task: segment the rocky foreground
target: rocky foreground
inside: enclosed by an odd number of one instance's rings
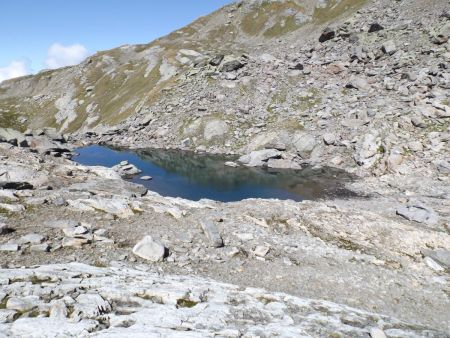
[[[348,184],[348,188],[363,197],[317,201],[246,200],[234,203],[223,203],[206,200],[196,202],[175,198],[166,198],[122,179],[120,165],[114,169],[78,165],[68,159],[72,147],[51,129],[23,135],[22,146],[13,138],[0,144],[1,225],[0,230],[0,284],[0,331],[3,336],[66,336],[107,335],[255,337],[259,336],[410,337],[445,337],[449,335],[450,201],[450,184],[447,178],[436,179],[395,174],[360,179]]]

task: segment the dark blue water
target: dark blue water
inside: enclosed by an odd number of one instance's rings
[[[330,168],[294,170],[277,170],[245,167],[233,168],[223,165],[228,160],[233,160],[233,158],[179,151],[152,149],[131,151],[127,150],[115,150],[105,147],[93,145],[75,150],[79,155],[72,159],[77,162],[84,165],[99,165],[111,167],[124,160],[137,166],[143,172],[129,180],[144,185],[149,189],[165,196],[180,197],[192,200],[198,200],[204,198],[226,202],[243,200],[249,198],[263,198],[288,199],[299,201],[306,199],[315,199],[333,196],[347,196],[351,194],[343,187],[344,183],[351,179],[348,175]],[[152,176],[152,181],[144,181],[139,178],[143,176]]]

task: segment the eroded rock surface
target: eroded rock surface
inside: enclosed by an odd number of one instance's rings
[[[91,336],[97,337],[140,336],[198,337],[213,336],[238,337],[255,337],[263,334],[269,336],[333,336],[360,337],[375,333],[403,337],[443,337],[444,333],[414,324],[407,324],[392,318],[324,301],[300,298],[281,293],[272,293],[256,288],[243,288],[196,277],[161,276],[146,271],[145,267],[139,270],[125,268],[119,264],[109,268],[99,268],[77,263],[47,265],[33,268],[1,270],[3,299],[7,299],[5,309],[0,309],[0,336],[52,337]]]

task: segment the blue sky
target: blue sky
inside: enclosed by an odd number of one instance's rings
[[[72,63],[76,63],[85,56],[96,51],[109,49],[126,44],[147,43],[191,22],[200,16],[205,15],[233,1],[228,0],[89,0],[0,0],[0,82],[6,78],[21,75],[25,72],[36,72],[44,68],[54,68]]]

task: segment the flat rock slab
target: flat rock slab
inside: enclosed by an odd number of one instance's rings
[[[445,337],[444,332],[402,322],[390,317],[368,312],[326,301],[300,298],[281,293],[272,293],[261,289],[240,287],[198,277],[165,275],[129,269],[124,266],[101,268],[75,263],[42,266],[30,268],[0,269],[0,274],[7,282],[1,290],[8,299],[8,309],[0,309],[0,337],[50,337],[85,336],[88,331],[92,336],[113,337],[211,337],[217,336],[230,337],[250,337],[261,336],[262,331],[268,337],[280,336],[285,337],[383,337]],[[20,310],[21,315],[15,316],[15,309]],[[109,325],[102,325],[106,317]],[[242,321],[242,316],[252,319]],[[66,311],[69,305],[73,311]],[[29,292],[37,295],[28,296]]]
[[[146,194],[147,190],[143,185],[136,184],[122,180],[110,180],[106,180],[90,181],[81,183],[77,183],[70,186],[68,190],[75,191],[88,191],[97,194],[103,193],[129,197],[136,196],[142,196]]]
[[[424,223],[426,224],[433,225],[437,223],[439,219],[438,215],[434,210],[419,203],[415,203],[407,206],[402,206],[397,208],[397,214],[403,217],[408,220],[420,223]]]

